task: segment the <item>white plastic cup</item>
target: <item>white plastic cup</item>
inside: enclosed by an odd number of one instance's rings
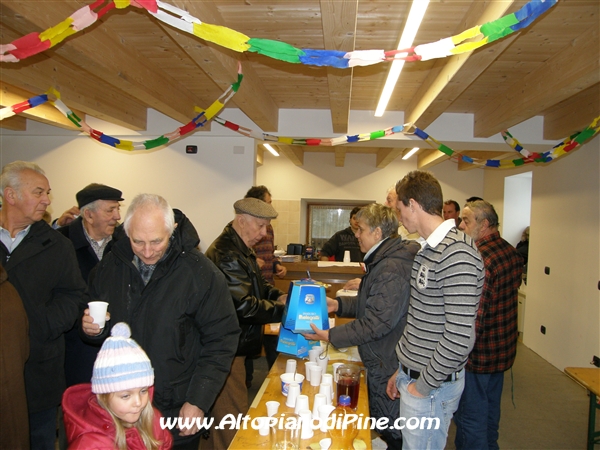
[[[346,250],[344,253],[343,262],[347,263],[351,262],[350,253],[350,251]]]
[[[305,410],[309,410],[309,399],[307,395],[299,395],[296,400],[295,408],[294,412],[297,414],[300,414],[300,411]]]
[[[314,420],[319,418],[319,407],[325,405],[327,405],[327,397],[323,394],[315,394],[313,404],[313,408],[312,412]]]
[[[335,407],[331,405],[323,405],[319,407],[319,409],[320,429],[323,433],[328,431],[327,424],[327,419],[331,413],[335,410]]]
[[[303,409],[305,410],[300,410],[298,414],[300,415],[302,423],[301,428],[301,439],[309,439],[314,436],[314,432],[312,426],[312,412],[308,409]]]
[[[270,418],[268,417],[260,417],[256,418],[258,422],[258,427],[259,435],[264,436],[268,436],[270,433]]]
[[[267,401],[266,403],[267,413],[268,417],[271,417],[277,414],[280,404],[279,402],[275,401]]]
[[[89,311],[90,315],[93,319],[93,323],[99,324],[100,329],[104,329],[105,325],[108,303],[101,301],[93,301],[88,303]]]
[[[330,438],[324,438],[319,441],[319,443],[321,450],[327,450],[330,448],[332,441],[332,439]]]
[[[310,361],[305,363],[305,376],[307,381],[311,381],[310,372],[310,367],[315,366],[319,367],[317,366],[319,365],[315,362],[310,362]]]
[[[333,388],[333,376],[332,374],[324,373],[321,378],[321,383],[324,384],[329,384],[331,388],[332,398],[333,396],[334,391]]]
[[[313,386],[319,386],[321,383],[322,369],[318,364],[317,366],[316,364],[309,367],[310,373],[310,385]]]
[[[332,403],[332,396],[331,387],[330,385],[321,383],[319,386],[319,392],[320,394],[324,394],[326,397],[326,401],[327,405],[331,405]]]
[[[297,399],[300,394],[300,387],[298,383],[294,382],[293,382],[289,384],[289,385],[286,403],[287,406],[290,407],[294,408],[296,404]]]
[[[293,374],[296,373],[296,367],[297,363],[295,359],[288,359],[286,362],[286,368],[285,373],[289,373]]]
[[[329,360],[329,356],[326,356],[318,358],[317,362],[320,367],[321,367],[322,371],[323,375],[324,374],[327,372],[327,368]]]
[[[320,346],[316,346],[309,350],[309,361],[317,363],[320,353],[321,355],[322,350]]]

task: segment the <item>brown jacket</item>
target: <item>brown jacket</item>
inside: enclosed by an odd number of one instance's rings
[[[2,426],[0,426],[0,448],[6,449],[29,448],[29,433],[27,404],[24,381],[24,367],[29,354],[28,319],[20,297],[17,291],[7,279],[8,275],[3,266],[0,266],[0,406],[0,417],[2,417]]]

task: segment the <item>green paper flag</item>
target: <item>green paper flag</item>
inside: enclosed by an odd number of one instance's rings
[[[268,39],[252,38],[247,41],[250,46],[249,51],[258,53],[276,59],[291,63],[300,63],[299,57],[305,54],[303,51],[283,42]]]
[[[513,33],[513,30],[509,27],[518,23],[519,23],[514,13],[508,15],[494,21],[485,24],[481,26],[480,30],[482,34],[488,38],[488,43],[499,39]]]

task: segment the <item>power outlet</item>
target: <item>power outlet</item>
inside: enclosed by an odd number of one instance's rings
[[[596,366],[596,367],[600,367],[600,358],[598,356],[594,355],[593,357],[592,364]]]

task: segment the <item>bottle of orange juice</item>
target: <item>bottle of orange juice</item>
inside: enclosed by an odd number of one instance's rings
[[[329,429],[329,433],[332,439],[332,449],[341,450],[353,450],[353,442],[358,434],[358,430],[356,420],[357,419],[356,415],[350,406],[350,397],[347,395],[341,395],[339,398],[338,405],[332,413],[336,419],[333,423],[333,427]]]

